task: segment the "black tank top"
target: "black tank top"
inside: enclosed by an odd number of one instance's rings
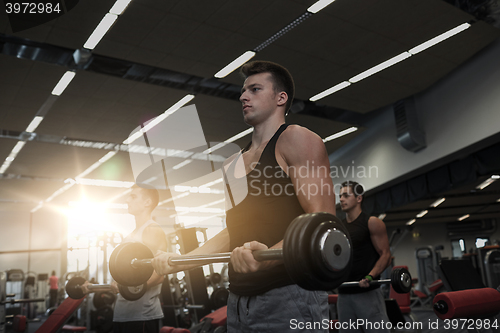
[[[275,153],[276,143],[281,133],[286,129],[288,125],[283,124],[270,140],[263,151],[258,163],[252,171],[246,175],[246,183],[248,194],[240,203],[236,202],[231,198],[231,189],[226,187],[228,191],[228,196],[232,203],[228,207],[234,206],[226,212],[226,222],[230,238],[230,246],[231,250],[242,245],[246,242],[255,240],[271,247],[283,239],[286,229],[294,218],[304,213],[296,195],[291,181],[287,174],[283,171],[276,160]],[[286,271],[284,265],[275,266],[269,270],[246,274],[236,273],[230,263],[229,270],[230,291],[237,295],[244,296],[252,296],[260,294],[275,288],[293,284]],[[250,143],[231,163],[225,174],[225,182],[230,184],[235,179],[234,175],[236,160],[240,158],[242,153],[248,149]]]
[[[348,281],[359,281],[369,274],[371,270],[380,257],[372,243],[368,226],[369,216],[362,211],[361,214],[353,221],[349,224],[344,218],[342,221],[346,227],[351,238],[353,249],[353,262]],[[352,293],[359,293],[369,291],[378,288],[378,286],[371,286],[367,288],[363,288],[359,287],[339,287],[338,292],[343,294]],[[379,279],[379,277],[374,277],[374,279]]]

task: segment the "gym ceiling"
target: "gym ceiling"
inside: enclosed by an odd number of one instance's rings
[[[358,131],[325,143],[330,154],[367,128],[360,126],[372,112],[424,90],[462,64],[497,38],[500,30],[449,3],[439,0],[337,0],[316,14],[307,14],[307,9],[317,0],[210,0],[133,0],[90,55],[94,62],[74,64],[74,51],[81,49],[92,32],[113,5],[116,0],[81,0],[72,10],[55,20],[23,31],[13,32],[5,12],[0,14],[0,164],[4,162],[21,138],[27,141],[0,179],[0,211],[28,211],[60,206],[87,198],[99,203],[115,198],[114,203],[124,203],[123,188],[73,184],[75,179],[110,151],[105,149],[78,147],[58,143],[64,138],[120,144],[140,124],[163,113],[187,94],[196,96],[189,104],[195,104],[207,142],[221,142],[247,129],[242,120],[238,92],[243,81],[236,71],[221,79],[214,78],[215,73],[246,51],[258,50],[253,60],[269,60],[285,65],[294,76],[296,87],[296,104],[287,121],[308,127],[323,138],[357,125]],[[424,42],[466,22],[473,23],[468,29],[389,68],[314,102],[308,100],[313,96]],[[128,153],[121,151],[87,174],[83,178],[134,182]],[[76,70],[75,78],[58,98],[50,94],[52,90],[67,70]],[[46,115],[31,137],[23,133],[39,111]],[[168,217],[174,208],[165,203],[157,213]],[[212,201],[201,194],[195,205]],[[241,146],[250,140],[248,136],[234,142]],[[170,194],[164,191],[160,200],[167,200]]]

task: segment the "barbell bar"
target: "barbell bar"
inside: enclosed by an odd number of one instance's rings
[[[300,215],[292,221],[285,233],[282,249],[272,249],[253,251],[252,254],[257,261],[274,260],[283,260],[286,270],[292,281],[307,290],[330,290],[334,289],[347,279],[352,265],[352,255],[351,240],[345,227],[339,219],[332,214],[321,212]],[[154,270],[151,264],[153,256],[152,251],[145,245],[135,242],[130,242],[121,244],[113,250],[109,262],[109,270],[114,279],[120,284],[127,286],[139,285],[145,283],[151,276]],[[169,258],[169,265],[207,264],[230,261],[231,252],[217,254],[176,256]]]
[[[75,299],[82,299],[85,295],[83,291],[82,286],[86,281],[86,279],[82,277],[76,276],[68,281],[65,288],[67,293],[70,298]],[[134,301],[142,297],[145,293],[147,289],[146,285],[139,285],[136,287],[129,287],[118,284],[119,291],[123,298],[130,301]],[[89,292],[93,293],[105,291],[108,292],[112,292],[111,285],[107,284],[90,284],[86,286]]]
[[[0,305],[11,304],[25,303],[40,302],[44,302],[47,300],[44,298],[35,298],[33,299],[12,299],[8,300],[8,299],[1,301],[0,300]]]
[[[411,275],[407,269],[400,267],[394,269],[391,273],[391,279],[383,279],[370,281],[369,284],[372,286],[376,285],[389,284],[393,287],[394,291],[398,293],[407,293],[411,291],[412,281]],[[341,287],[354,287],[359,286],[359,281],[352,281],[350,282],[345,282],[341,284]]]

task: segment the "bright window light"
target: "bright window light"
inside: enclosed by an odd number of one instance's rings
[[[75,72],[71,71],[67,71],[61,78],[59,82],[57,83],[52,92],[52,94],[58,96],[62,94],[69,84],[73,79],[76,74]]]
[[[446,199],[444,197],[442,198],[437,200],[430,205],[430,207],[433,207],[434,208],[438,206],[443,203]]]
[[[319,0],[307,9],[307,11],[315,14],[316,13],[323,9],[330,4],[336,0]]]
[[[345,88],[351,85],[351,83],[347,81],[344,81],[316,95],[310,98],[310,101],[314,101],[313,102],[323,98],[340,90]]]
[[[404,60],[412,56],[409,52],[404,52],[384,62],[365,71],[349,79],[349,82],[354,83],[358,82],[370,76],[383,70]]]
[[[246,51],[246,52],[234,60],[214,75],[217,78],[223,78],[228,75],[235,70],[255,56],[256,53],[252,51]]]
[[[341,137],[353,132],[357,131],[359,129],[356,127],[351,127],[349,128],[344,130],[340,132],[334,134],[324,139],[323,138],[323,142],[327,142]]]
[[[420,218],[424,216],[428,213],[428,210],[423,210],[425,211],[421,211],[418,215],[417,213],[417,218]]]
[[[414,55],[443,41],[467,29],[472,25],[468,23],[464,23],[448,31],[429,40],[407,51],[413,55]]]
[[[112,14],[108,13],[104,17],[85,43],[83,47],[91,50],[95,48],[96,46],[111,27],[114,23],[118,17],[116,14]]]
[[[406,225],[411,225],[416,222],[416,219],[412,219],[407,222],[406,221]]]
[[[110,10],[109,13],[117,15],[121,15],[125,10],[131,1],[132,0],[117,0],[113,6]]]
[[[456,220],[461,221],[462,221],[470,217],[470,214],[465,214],[467,215],[464,215],[460,217]]]
[[[25,131],[31,133],[37,128],[43,119],[43,117],[41,116],[35,116],[34,118],[28,126]]]

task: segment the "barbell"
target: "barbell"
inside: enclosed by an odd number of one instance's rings
[[[392,284],[391,285],[396,293],[407,293],[411,291],[412,281],[411,275],[408,270],[402,267],[399,267],[392,270],[390,279],[373,280],[368,283],[371,285]],[[359,281],[353,281],[351,282],[345,282],[341,284],[341,287],[354,287],[359,286]]]
[[[124,299],[131,301],[137,300],[142,297],[145,293],[147,289],[146,283],[135,286],[125,286],[119,283],[118,284],[118,288],[120,293]],[[70,298],[75,299],[79,299],[84,298],[85,294],[82,289],[82,285],[86,282],[86,279],[82,277],[76,276],[68,281],[65,288],[67,293]],[[86,286],[89,292],[96,292],[94,299],[99,295],[98,299],[108,296],[99,292],[108,292],[112,291],[110,285],[106,284],[101,285],[99,284],[91,284]],[[94,304],[98,309],[99,305]],[[114,299],[110,302],[113,303]],[[103,303],[107,303],[106,301]]]
[[[275,260],[283,260],[286,269],[292,281],[307,290],[331,290],[336,288],[348,278],[352,263],[352,254],[351,241],[346,229],[340,220],[332,214],[321,212],[300,215],[292,221],[285,233],[282,249],[273,249],[253,251],[252,253],[256,261]],[[146,246],[135,241],[121,244],[113,250],[109,262],[109,270],[114,279],[120,284],[127,286],[133,286],[145,283],[151,276],[154,270],[151,264],[154,253]],[[188,255],[169,257],[169,265],[177,265],[196,264],[201,265],[220,262],[230,262],[231,252],[217,254],[201,255]]]

